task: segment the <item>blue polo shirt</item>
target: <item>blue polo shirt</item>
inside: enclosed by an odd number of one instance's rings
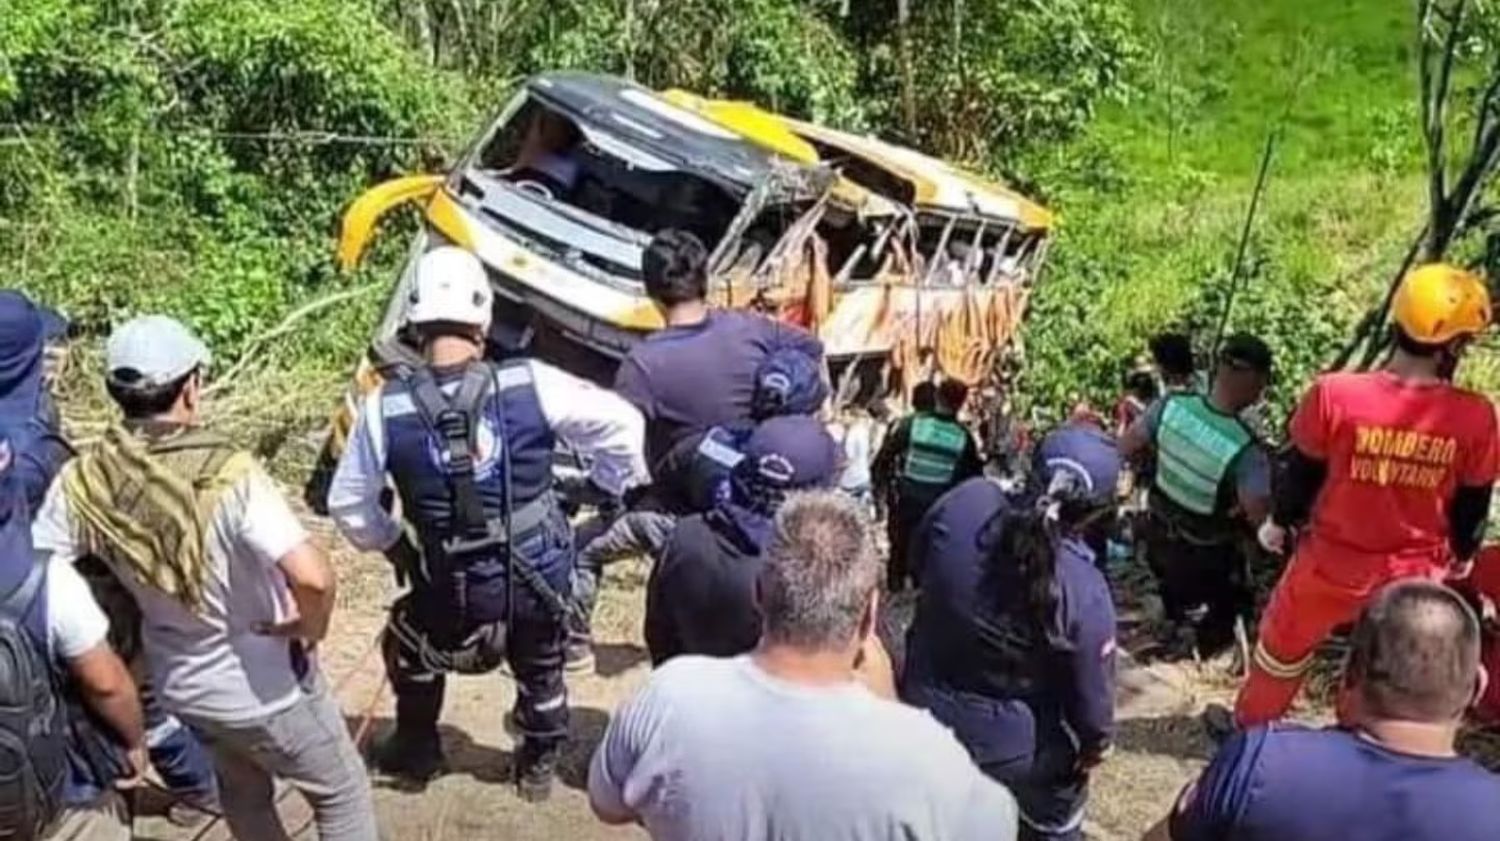
[[[1500,779],[1466,759],[1417,757],[1398,753],[1350,732],[1274,725],[1241,733],[1226,742],[1197,783],[1184,796],[1170,822],[1173,841],[1493,841],[1500,838]]]
[[[664,457],[678,444],[715,426],[726,426],[750,420],[757,369],[768,355],[781,349],[799,349],[816,359],[822,359],[822,343],[804,330],[755,314],[732,310],[712,310],[704,321],[693,325],[667,327],[644,338],[622,362],[616,374],[615,390],[641,411],[646,420],[646,458],[655,476]]]

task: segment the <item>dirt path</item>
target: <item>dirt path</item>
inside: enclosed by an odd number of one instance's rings
[[[521,802],[508,782],[513,741],[502,720],[513,699],[513,685],[505,675],[450,679],[443,720],[443,738],[453,772],[418,792],[377,785],[375,799],[381,825],[389,841],[531,841],[645,838],[640,829],[604,827],[591,816],[584,791],[589,758],[614,708],[644,681],[649,671],[638,621],[644,604],[643,568],[612,568],[598,616],[598,673],[568,678],[572,708],[571,741],[553,799],[540,807]],[[1188,670],[1168,666],[1127,667],[1121,677],[1120,732],[1116,753],[1097,774],[1088,830],[1094,839],[1135,839],[1158,817],[1207,756],[1208,746],[1194,718],[1204,702],[1227,694]],[[384,607],[395,593],[382,558],[352,552],[320,519],[307,519],[331,548],[340,573],[341,604],[332,638],[323,651],[323,666],[357,735],[380,734],[390,725],[393,708],[372,643],[382,623]],[[157,818],[142,818],[137,825],[138,838],[159,841],[228,841],[223,825],[186,831]],[[295,794],[280,803],[288,828],[305,827],[310,811]],[[297,839],[314,839],[313,831],[303,828]]]

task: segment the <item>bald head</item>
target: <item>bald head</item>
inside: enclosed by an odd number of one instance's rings
[[[1423,581],[1406,581],[1388,586],[1367,606],[1354,632],[1347,676],[1370,714],[1379,718],[1436,723],[1453,721],[1461,716],[1473,698],[1477,686],[1480,649],[1480,626],[1474,613],[1458,594],[1443,586]]]

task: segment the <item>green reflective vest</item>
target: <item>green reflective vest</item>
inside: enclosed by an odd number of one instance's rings
[[[1157,490],[1177,505],[1195,514],[1209,516],[1219,514],[1221,485],[1237,458],[1253,440],[1251,433],[1238,418],[1215,410],[1202,395],[1188,394],[1169,397],[1163,407],[1156,433],[1157,463],[1155,485]]]
[[[964,428],[954,420],[928,414],[920,414],[913,419],[902,475],[906,480],[938,486],[951,482],[968,443],[968,437]]]

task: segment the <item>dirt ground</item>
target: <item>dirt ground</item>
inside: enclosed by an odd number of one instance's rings
[[[649,669],[639,627],[644,599],[644,566],[625,564],[612,568],[599,606],[596,674],[569,676],[572,712],[571,741],[553,800],[538,807],[521,802],[508,782],[513,741],[503,723],[513,699],[513,685],[505,675],[451,679],[443,719],[443,738],[452,772],[420,791],[402,790],[376,781],[375,800],[381,826],[390,841],[593,839],[645,838],[638,828],[606,828],[592,817],[585,794],[588,761],[613,709],[645,680]],[[1164,812],[1178,791],[1204,763],[1210,749],[1195,718],[1205,702],[1228,699],[1233,685],[1226,676],[1194,666],[1136,666],[1127,656],[1120,682],[1118,746],[1097,775],[1086,829],[1093,840],[1135,839]],[[332,637],[321,652],[323,669],[336,690],[356,738],[364,740],[389,728],[394,710],[373,645],[385,607],[397,593],[381,557],[354,552],[333,533],[327,522],[308,514],[307,521],[332,552],[341,577],[340,604]],[[227,841],[230,837],[221,823],[185,831],[158,817],[143,817],[137,824],[138,838],[156,841]],[[287,826],[301,839],[313,839],[307,806],[293,793],[279,803]],[[887,623],[898,627],[909,605],[894,604]],[[1128,630],[1137,620],[1129,613],[1123,618]]]

